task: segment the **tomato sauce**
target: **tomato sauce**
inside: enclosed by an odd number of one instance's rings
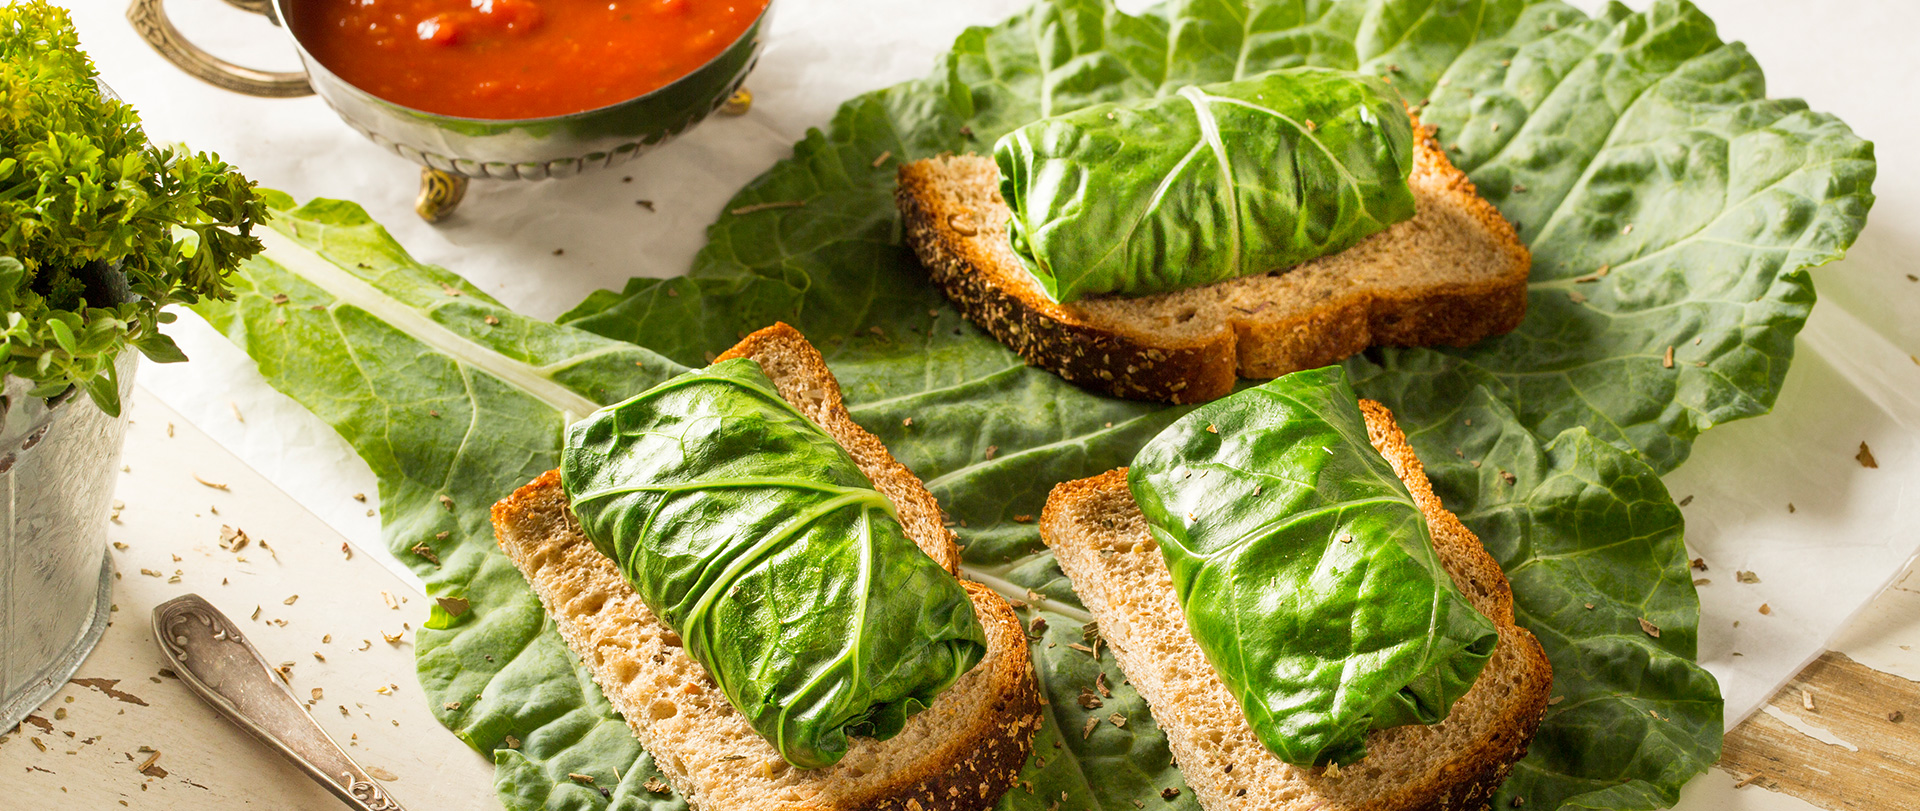
[[[294,0],[291,5],[291,28],[308,52],[345,81],[388,101],[439,114],[488,119],[525,119],[575,113],[623,101],[663,86],[701,66],[733,43],[764,9],[768,0]]]

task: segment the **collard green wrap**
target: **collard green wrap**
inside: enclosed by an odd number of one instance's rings
[[[1015,252],[1054,300],[1068,302],[1096,294],[1146,295],[1273,271],[1336,252],[1415,214],[1415,202],[1407,181],[1414,161],[1411,122],[1398,96],[1376,76],[1318,68],[1293,68],[1246,80],[1194,86],[1142,102],[1098,105],[1031,123],[1000,138],[994,149],[1004,197],[1012,211],[1009,231]]]
[[[1355,394],[1339,366],[1295,373],[1202,407],[1177,422],[1143,448],[1128,472],[1129,484],[1170,569],[1176,594],[1195,640],[1240,704],[1257,736],[1280,760],[1297,765],[1349,764],[1365,756],[1364,735],[1375,728],[1440,722],[1483,670],[1498,641],[1495,626],[1464,599],[1437,558],[1424,516],[1399,478],[1371,444]]]
[[[850,735],[887,739],[985,655],[986,640],[965,590],[905,534],[891,501],[878,491],[841,446],[780,396],[757,362],[742,357],[684,374],[615,406],[602,409],[569,429],[562,464],[563,483],[583,531],[616,564],[650,608],[682,637],[688,653],[708,669],[734,707],[796,767],[819,769],[844,757]]]

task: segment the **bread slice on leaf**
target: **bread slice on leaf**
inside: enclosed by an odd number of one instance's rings
[[[1391,727],[1367,733],[1365,757],[1348,767],[1301,768],[1283,763],[1265,748],[1189,631],[1165,562],[1130,491],[1125,468],[1057,486],[1047,500],[1040,531],[1135,688],[1147,699],[1191,788],[1207,811],[1478,811],[1486,805],[1528,747],[1548,703],[1552,672],[1538,640],[1514,623],[1512,592],[1502,570],[1470,531],[1435,498],[1422,467],[1386,408],[1373,401],[1360,401],[1371,442],[1406,485],[1426,519],[1440,562],[1474,608],[1496,625],[1499,641],[1479,677],[1439,724]]]
[[[896,196],[907,241],[936,284],[963,314],[1030,362],[1087,388],[1130,399],[1192,403],[1209,401],[1230,393],[1238,378],[1269,378],[1333,363],[1373,346],[1467,345],[1517,328],[1524,314],[1531,257],[1511,226],[1448,159],[1429,129],[1415,123],[1415,157],[1410,179],[1418,213],[1342,252],[1279,271],[1149,296],[1088,298],[1065,304],[1052,301],[1012,251],[1007,228],[1010,211],[1001,195],[999,170],[991,156],[945,156],[908,163],[899,168]]]
[[[493,506],[492,517],[499,544],[528,581],[571,648],[689,806],[700,811],[908,811],[957,811],[989,808],[1012,784],[1028,756],[1041,716],[1024,631],[1008,602],[980,583],[962,582],[988,638],[985,657],[887,741],[855,737],[842,760],[824,769],[796,770],[730,705],[708,672],[685,651],[678,636],[652,613],[610,560],[579,531],[557,469],[543,475]],[[842,403],[840,388],[816,349],[791,327],[778,323],[749,336],[720,358],[750,357],[758,362],[784,398],[836,440],[898,511],[901,523],[918,546],[950,573],[958,574],[959,551],[933,496],[876,438],[852,422]]]

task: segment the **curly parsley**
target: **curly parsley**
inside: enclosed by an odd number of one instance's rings
[[[53,397],[79,386],[103,411],[117,415],[120,407],[114,361],[129,344],[157,363],[186,360],[178,346],[158,329],[173,316],[160,310],[169,304],[228,297],[227,274],[262,247],[250,230],[270,214],[251,182],[213,155],[150,145],[133,109],[104,90],[65,9],[36,0],[0,7],[0,313],[0,371],[35,382],[32,396]]]

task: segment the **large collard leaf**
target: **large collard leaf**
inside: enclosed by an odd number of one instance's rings
[[[1332,366],[1293,373],[1196,408],[1143,447],[1127,471],[1128,486],[1170,571],[1172,587],[1196,643],[1246,715],[1247,724],[1274,757],[1297,766],[1355,763],[1367,754],[1366,737],[1374,729],[1441,722],[1484,670],[1500,637],[1492,621],[1474,610],[1440,561],[1422,509],[1386,460],[1370,443],[1368,426],[1343,369]]]
[[[1467,433],[1461,405],[1477,397],[1505,404],[1494,425],[1557,447],[1561,466],[1604,492],[1653,478],[1610,443],[1664,471],[1680,463],[1698,430],[1769,408],[1812,300],[1806,269],[1839,257],[1863,225],[1874,171],[1871,147],[1836,120],[1791,101],[1766,100],[1759,66],[1688,3],[1667,0],[1638,15],[1616,4],[1594,18],[1561,3],[1526,0],[1354,0],[1336,3],[1191,0],[1128,16],[1097,0],[1059,0],[962,35],[932,76],[858,97],[734,200],[735,210],[773,201],[803,205],[722,216],[687,278],[639,281],[586,299],[565,320],[595,332],[644,343],[689,363],[774,317],[793,321],[814,335],[850,335],[831,354],[857,416],[938,485],[943,504],[960,517],[970,560],[990,560],[1025,586],[1061,587],[1030,526],[1049,482],[1118,465],[1167,416],[1075,391],[1020,363],[969,327],[957,327],[901,245],[890,195],[894,160],[973,150],[1038,117],[1301,64],[1376,70],[1419,104],[1453,157],[1518,225],[1536,253],[1530,317],[1517,334],[1462,351],[1392,350],[1348,363],[1362,393],[1394,406],[1424,460],[1449,455]],[[1677,655],[1660,666],[1692,674],[1656,682],[1604,667],[1576,686],[1593,695],[1636,695],[1691,742],[1649,758],[1577,756],[1627,751],[1607,724],[1548,726],[1523,769],[1546,794],[1627,808],[1671,801],[1683,779],[1711,762],[1718,743],[1716,694],[1702,672]],[[1502,496],[1559,539],[1590,537],[1574,509],[1527,499],[1516,485]],[[1626,580],[1672,564],[1652,550],[1609,544],[1587,567]],[[992,450],[1020,458],[1028,447],[1067,450],[1038,482],[1031,467],[995,465]],[[1584,623],[1559,633],[1532,619],[1552,655],[1592,634]],[[936,431],[897,426],[924,402],[948,418]],[[1644,608],[1675,613],[1688,636],[1697,617],[1665,591]],[[1516,575],[1517,591],[1545,589],[1578,573],[1547,565],[1542,581]],[[1028,432],[1008,392],[1051,408]],[[1480,526],[1490,546],[1511,543],[1512,523]],[[1620,767],[1601,779],[1570,765],[1615,760]],[[1579,442],[1558,438],[1564,429],[1585,423],[1595,432]],[[1450,489],[1450,504],[1493,483]],[[1629,609],[1599,597],[1596,610]]]
[[[444,723],[499,763],[496,785],[507,808],[682,808],[678,800],[646,789],[659,774],[558,638],[519,576],[495,549],[481,509],[448,510],[438,496],[484,502],[555,462],[558,452],[565,393],[543,389],[542,379],[617,400],[623,378],[643,387],[680,369],[643,351],[517,317],[447,272],[415,264],[354,206],[318,201],[279,218],[292,239],[269,238],[269,253],[244,267],[236,302],[203,306],[203,313],[252,354],[269,380],[336,426],[380,476],[388,541],[438,595],[467,597],[472,610],[419,637],[422,683]],[[1698,616],[1684,563],[1678,512],[1651,471],[1625,453],[1573,431],[1545,448],[1480,390],[1461,421],[1478,426],[1459,455],[1428,454],[1430,475],[1512,573],[1521,617],[1548,646],[1562,697],[1506,792],[1540,807],[1647,808],[1672,801],[1672,790],[1717,751],[1720,706],[1708,677],[1691,665]],[[1147,710],[1074,607],[1038,598],[1021,610],[1034,637],[1033,658],[1049,711],[1021,780],[998,807],[1012,811],[1069,808],[1127,809],[1150,800],[1176,810],[1195,807]],[[955,482],[1004,483],[1078,464],[1110,466],[1073,426],[1102,415],[1052,389],[1050,402],[1019,384],[1017,360],[997,369],[982,355],[901,342],[899,358],[871,352],[865,362],[888,367],[901,389],[922,389],[879,407],[942,415],[964,429],[942,441],[916,443],[936,461],[949,443],[965,448],[968,421],[1012,432],[1024,413],[1039,413],[1072,438],[1004,469],[985,459],[957,472]],[[1153,434],[1157,414],[1127,403],[1125,430]],[[942,376],[951,366],[993,381],[975,391]],[[872,386],[884,387],[879,368],[850,365]],[[1638,632],[1640,617],[1665,630],[1658,640]],[[973,537],[1010,549],[1012,532]],[[597,776],[592,788],[566,776],[575,773]]]
[[[1530,750],[1492,805],[1496,808],[1648,809],[1673,805],[1679,786],[1719,758],[1722,705],[1714,678],[1695,664],[1700,606],[1690,578],[1682,514],[1655,472],[1637,457],[1574,427],[1545,443],[1523,428],[1507,405],[1483,387],[1467,392],[1451,422],[1409,433],[1436,493],[1473,530],[1507,573],[1514,594],[1516,620],[1537,636],[1554,668],[1553,698]]]
[[[685,808],[677,798],[645,788],[661,774],[564,644],[524,579],[495,545],[487,507],[557,463],[566,420],[631,395],[683,368],[642,348],[516,315],[452,273],[413,262],[357,205],[319,200],[296,209],[279,196],[267,254],[245,263],[235,279],[235,300],[203,303],[195,309],[252,356],[269,382],[313,411],[344,437],[379,476],[383,530],[390,549],[422,578],[432,596],[466,598],[471,609],[457,617],[438,613],[417,635],[419,680],[437,717],[467,744],[495,758],[502,800],[512,809],[613,807],[665,811]],[[592,786],[568,778],[568,774],[592,775]]]
[[[1740,44],[1720,41],[1710,20],[1683,0],[1662,0],[1638,15],[1615,3],[1594,19],[1561,3],[1530,0],[1359,0],[1321,3],[1193,0],[1126,16],[1097,0],[1061,0],[961,36],[934,75],[850,100],[825,132],[811,132],[791,158],[748,186],[716,225],[687,279],[636,279],[621,293],[597,292],[561,320],[598,333],[641,342],[690,363],[750,325],[785,317],[811,334],[889,325],[930,295],[897,235],[890,161],[983,149],[1004,132],[1043,116],[1301,64],[1379,70],[1437,126],[1450,155],[1517,226],[1535,255],[1529,318],[1516,333],[1464,350],[1394,350],[1379,355],[1392,375],[1368,376],[1362,387],[1419,423],[1440,419],[1471,384],[1487,384],[1516,406],[1516,417],[1543,438],[1582,424],[1667,472],[1684,460],[1693,436],[1714,424],[1765,412],[1776,395],[1814,295],[1806,270],[1842,256],[1865,222],[1875,170],[1871,147],[1840,122],[1797,101],[1765,99],[1762,71]],[[806,203],[796,208],[754,209],[768,202]]]
[[[1407,181],[1414,163],[1411,123],[1399,97],[1376,75],[1301,66],[1248,79],[1182,88],[1175,96],[1099,105],[1030,123],[999,139],[993,151],[1011,216],[1008,225],[1015,252],[1051,298],[1065,303],[1096,294],[1144,295],[1234,279],[1287,267],[1341,251],[1415,214],[1415,200]]]
[[[995,806],[996,811],[1062,811],[1066,809],[1109,810],[1157,808],[1169,811],[1197,811],[1199,805],[1174,763],[1165,738],[1150,715],[1144,699],[1131,687],[1084,610],[1037,600],[1018,609],[1029,630],[1036,683],[1043,696],[1043,723],[1033,739],[1033,753],[1013,788]]]
[[[268,252],[240,268],[234,301],[202,304],[197,310],[253,358],[268,381],[328,422],[368,463],[381,482],[382,521],[389,548],[423,578],[431,595],[468,599],[470,610],[455,618],[439,612],[417,635],[419,680],[437,717],[461,739],[496,761],[496,791],[510,811],[598,809],[681,811],[679,797],[651,789],[662,776],[555,630],[525,581],[495,545],[486,507],[536,475],[559,465],[565,423],[686,370],[646,349],[516,315],[452,273],[416,262],[355,204],[318,200],[297,208],[278,195]],[[1075,808],[1132,808],[1131,800],[1167,796],[1170,811],[1196,808],[1141,697],[1126,684],[1109,651],[1092,656],[1083,612],[1036,598],[1021,611],[1033,634],[1032,659],[1049,704],[1033,757],[999,808],[1011,811]],[[1049,477],[1061,458],[1074,458],[1082,424],[1100,413],[1064,412],[1045,400],[1062,392],[1023,375],[986,372],[1006,359],[963,350],[980,344],[913,345],[881,342],[902,355],[871,354],[885,368],[865,375],[870,396],[884,374],[908,379],[909,358],[928,364],[910,373],[925,396],[871,405],[865,421],[893,406],[952,424],[980,423],[966,393],[988,394],[1057,422],[1058,453],[1011,454],[989,468]],[[1108,414],[1136,444],[1159,428],[1152,409],[1121,403]],[[953,403],[938,396],[956,369],[1003,381],[951,389]],[[1032,580],[1042,593],[1066,593],[1056,570]],[[984,572],[980,576],[1017,595],[1025,590]],[[932,448],[966,440],[951,435],[927,441]],[[1007,432],[1032,423],[1007,413]],[[1039,546],[1037,539],[1020,538],[1018,554]]]
[[[1720,41],[1710,20],[1690,3],[1665,1],[1638,15],[1615,3],[1591,20],[1552,3],[1529,7],[1511,28],[1486,34],[1440,71],[1407,76],[1403,88],[1433,95],[1424,120],[1437,125],[1451,157],[1516,226],[1534,255],[1528,317],[1517,332],[1461,351],[1388,351],[1380,354],[1384,371],[1361,386],[1419,424],[1442,420],[1459,405],[1458,393],[1483,383],[1513,407],[1516,418],[1541,438],[1586,425],[1601,439],[1640,452],[1657,471],[1670,471],[1686,458],[1693,436],[1714,424],[1766,412],[1777,395],[1798,333],[1815,299],[1807,269],[1840,258],[1861,229],[1872,201],[1873,147],[1832,116],[1812,112],[1799,100],[1766,100],[1763,73],[1742,45]],[[1421,61],[1430,47],[1415,38],[1374,59]]]
[[[1069,585],[1040,540],[1034,524],[1053,485],[1127,464],[1135,451],[1185,410],[1088,395],[1051,374],[1036,370],[948,310],[934,310],[926,329],[843,348],[832,361],[854,419],[874,433],[902,463],[921,477],[949,515],[963,541],[962,557],[970,576],[985,581],[1004,581],[1003,591],[1031,591],[1078,607]]]
[[[737,357],[679,376],[569,426],[561,477],[582,532],[613,562],[651,610],[683,639],[686,652],[707,670],[734,708],[793,765],[806,770],[831,766],[846,755],[849,735],[891,740],[918,711],[980,661],[988,644],[969,597],[956,580],[908,537],[894,506],[833,437],[780,395],[757,361]]]
[[[826,133],[814,133],[734,203],[805,202],[724,217],[689,277],[590,297],[571,317],[596,332],[642,342],[691,365],[777,317],[795,322],[828,349],[856,415],[927,479],[955,517],[979,575],[1070,598],[1029,524],[1052,482],[1117,466],[1173,416],[1150,406],[1091,397],[1030,368],[953,317],[898,246],[888,161],[972,149],[1040,116],[1298,64],[1383,70],[1408,96],[1432,93],[1424,119],[1440,123],[1453,154],[1535,242],[1534,316],[1518,336],[1466,352],[1385,352],[1348,364],[1365,393],[1393,404],[1430,465],[1463,443],[1462,404],[1475,398],[1512,405],[1475,421],[1534,443],[1586,418],[1606,441],[1632,443],[1662,470],[1678,463],[1694,430],[1766,409],[1784,373],[1791,337],[1811,300],[1804,269],[1837,256],[1856,234],[1869,199],[1870,149],[1830,118],[1762,98],[1758,71],[1737,45],[1723,45],[1690,5],[1663,2],[1645,16],[1611,7],[1596,23],[1565,5],[1517,0],[1354,0],[1350,2],[1192,2],[1127,16],[1096,0],[1063,0],[963,35],[932,77],[850,100]],[[1521,768],[1532,801],[1624,809],[1671,801],[1679,782],[1711,761],[1719,724],[1712,685],[1686,661],[1691,643],[1622,668],[1591,656]],[[548,676],[572,666],[527,596],[515,614],[528,652],[498,671],[483,657],[423,659],[423,682],[450,699],[490,680],[535,697],[548,738],[500,753],[502,792],[515,808],[600,802],[563,775],[600,768],[626,774],[614,798],[640,798],[630,760],[632,736],[584,707],[598,696],[579,676],[562,689]],[[1637,626],[1615,620],[1653,612],[1665,639],[1691,639],[1695,609],[1667,588],[1621,601],[1596,594],[1591,621],[1525,605],[1609,581],[1677,583],[1665,543],[1599,545],[1574,567],[1533,563],[1541,554],[1506,556],[1527,621],[1559,662],[1604,639],[1630,640]],[[1513,520],[1475,520],[1489,546],[1514,545],[1517,531],[1571,545],[1627,527],[1649,538],[1677,539],[1677,531],[1582,521],[1584,502],[1614,493],[1640,521],[1663,496],[1648,471],[1600,441],[1555,439],[1555,480],[1587,483],[1541,495],[1524,475],[1503,495],[1485,474],[1441,486],[1450,503],[1491,492]],[[392,416],[402,437],[417,429],[412,412],[360,413],[368,388],[351,380],[309,386],[288,368],[339,368],[343,342],[275,342],[264,312],[226,323],[274,380],[342,429],[397,494],[431,490],[406,478],[429,466],[384,446],[378,420]],[[1028,765],[1036,789],[1085,787],[1082,771],[1129,764],[1128,780],[1100,780],[1102,808],[1124,808],[1175,781],[1150,722],[1130,713],[1127,726],[1094,730],[1087,746],[1126,733],[1134,754],[1073,750],[1071,729],[1045,731],[1076,755]],[[1647,220],[1581,235],[1582,216],[1532,217],[1516,205],[1608,207],[1685,199],[1688,217],[1717,177],[1722,217],[1690,240],[1658,245]],[[387,522],[397,547],[445,518],[395,498]],[[1062,680],[1087,675],[1036,647],[1051,694],[1079,694]],[[1629,749],[1619,723],[1646,709],[1660,745]],[[525,594],[514,572],[493,568],[474,601]],[[398,378],[436,365],[430,356],[378,358]],[[1597,142],[1558,139],[1560,130],[1599,133],[1583,103],[1613,119]],[[1586,284],[1588,258],[1641,256]],[[1596,315],[1576,308],[1568,292],[1633,308]],[[1593,390],[1585,369],[1610,364],[1634,371]],[[422,300],[453,277],[437,272],[393,281],[419,285]],[[1758,222],[1787,227],[1729,241],[1719,229]],[[449,714],[466,736],[502,735],[509,723],[465,724]],[[1049,792],[1015,790],[1006,803],[1039,809]],[[1660,313],[1693,327],[1668,345]],[[1531,178],[1506,186],[1487,179],[1504,165]],[[448,531],[453,540],[490,550],[485,537]],[[261,297],[211,310],[245,314]],[[1662,159],[1626,167],[1609,161],[1639,155]],[[527,326],[528,341],[568,335]],[[520,461],[540,468],[537,440]],[[1547,170],[1580,166],[1571,179]],[[1668,370],[1663,347],[1681,354]]]

